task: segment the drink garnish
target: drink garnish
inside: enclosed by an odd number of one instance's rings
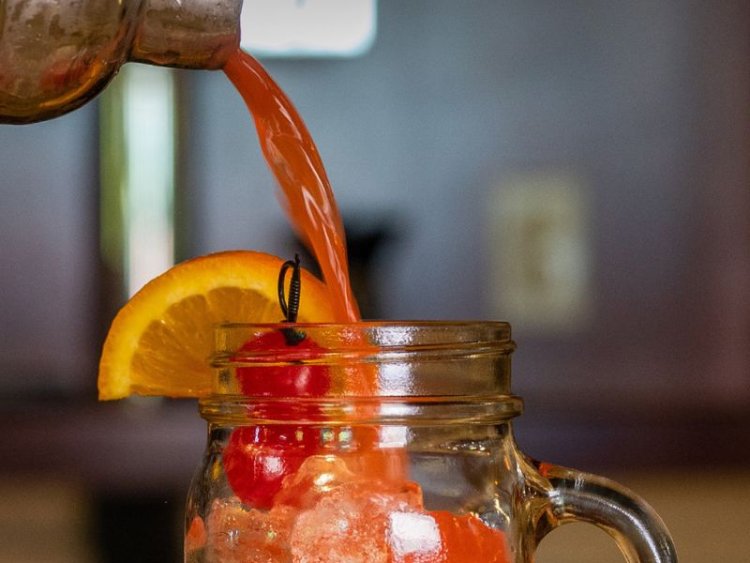
[[[273,420],[275,424],[263,425],[241,426],[233,430],[223,454],[224,469],[233,492],[245,503],[256,508],[269,508],[285,477],[297,472],[303,461],[320,450],[320,429],[310,425],[290,423],[299,419],[323,421],[324,417],[317,406],[302,404],[264,402],[263,398],[293,399],[303,397],[321,397],[329,391],[331,382],[328,366],[307,363],[320,356],[324,349],[298,328],[290,326],[271,330],[243,344],[236,356],[238,363],[242,363],[242,358],[257,352],[263,355],[264,366],[241,365],[234,371],[242,393],[253,400],[247,415],[268,420]],[[287,323],[296,323],[301,299],[301,270],[299,256],[282,264],[278,279],[278,295],[280,307]],[[287,300],[285,280],[290,269],[291,273]],[[278,423],[289,419],[290,424]]]
[[[112,323],[103,346],[98,379],[99,396],[101,400],[119,399],[133,394],[178,397],[204,397],[211,393],[212,369],[208,361],[214,346],[213,330],[216,325],[223,323],[275,323],[279,321],[277,283],[283,260],[268,254],[251,251],[228,251],[192,259],[177,265],[144,286],[119,312]],[[299,304],[298,319],[303,322],[323,322],[335,320],[328,288],[311,274],[300,267],[299,272],[300,284],[304,285],[307,298]]]

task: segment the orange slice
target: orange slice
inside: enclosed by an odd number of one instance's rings
[[[277,296],[277,282],[283,259],[254,251],[229,251],[192,259],[177,265],[144,286],[119,312],[113,321],[104,344],[99,367],[98,387],[100,400],[123,398],[133,394],[178,397],[202,397],[210,392],[211,369],[208,362],[214,343],[213,326],[225,322],[277,322],[283,319]],[[298,318],[300,322],[322,322],[334,320],[327,286],[307,272],[302,271],[302,296]]]

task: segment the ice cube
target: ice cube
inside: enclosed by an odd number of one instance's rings
[[[300,513],[294,525],[290,539],[293,563],[379,563],[389,561],[389,524],[391,514],[417,512],[422,506],[421,490],[417,484],[409,482],[375,481],[358,477],[350,473],[340,473],[342,478],[317,497],[316,502]]]
[[[334,495],[321,499],[315,507],[300,514],[294,526],[290,540],[293,563],[386,563],[388,554],[385,532],[386,518],[381,512],[374,511],[366,499],[345,498],[340,495]]]
[[[208,561],[226,563],[286,563],[291,561],[288,540],[296,511],[289,507],[276,507],[270,511],[244,508],[239,499],[215,500],[207,519],[208,536],[207,545]]]
[[[440,561],[439,557],[442,549],[442,541],[439,527],[435,520],[430,514],[414,512],[393,512],[389,515],[388,526],[388,537],[393,563],[415,563],[425,561]]]
[[[336,487],[356,480],[355,474],[350,471],[345,463],[340,457],[332,455],[315,455],[307,458],[295,473],[286,477],[283,482],[281,490],[274,499],[275,505],[286,505],[301,508],[308,508],[313,506],[323,497]]]

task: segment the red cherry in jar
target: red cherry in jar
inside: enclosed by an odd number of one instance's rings
[[[285,477],[297,471],[306,458],[316,453],[320,448],[319,429],[305,425],[281,423],[237,428],[232,433],[223,454],[224,470],[232,490],[244,502],[256,508],[269,508]],[[249,397],[273,397],[286,398],[323,396],[330,388],[330,375],[327,366],[305,364],[305,360],[313,360],[321,356],[325,350],[303,333],[290,327],[269,332],[243,345],[238,355],[255,352],[263,352],[266,363],[275,361],[275,351],[278,351],[278,361],[284,365],[259,367],[245,366],[237,368],[236,375],[241,391]],[[259,412],[259,407],[253,406],[255,415],[274,420],[323,419],[319,410],[316,406],[296,405],[292,402],[282,405],[267,404],[262,407],[263,412]]]

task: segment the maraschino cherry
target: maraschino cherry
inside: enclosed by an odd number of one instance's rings
[[[319,430],[307,425],[277,423],[281,420],[322,419],[319,409],[314,406],[297,404],[288,400],[277,405],[270,402],[262,406],[252,406],[254,415],[274,420],[275,424],[239,427],[233,431],[223,454],[224,470],[232,490],[244,502],[256,508],[269,508],[285,477],[297,471],[305,459],[320,449]],[[242,393],[250,397],[292,399],[296,397],[321,397],[330,389],[330,373],[325,365],[310,365],[305,362],[320,357],[325,350],[300,330],[291,326],[273,330],[245,343],[238,352],[238,356],[256,352],[264,352],[264,362],[273,362],[278,352],[279,367],[262,367],[244,366],[236,369],[236,376]],[[299,257],[286,262],[279,275],[279,301],[287,322],[296,322],[300,296]],[[284,287],[285,274],[289,268],[293,268],[288,306],[285,296]]]

